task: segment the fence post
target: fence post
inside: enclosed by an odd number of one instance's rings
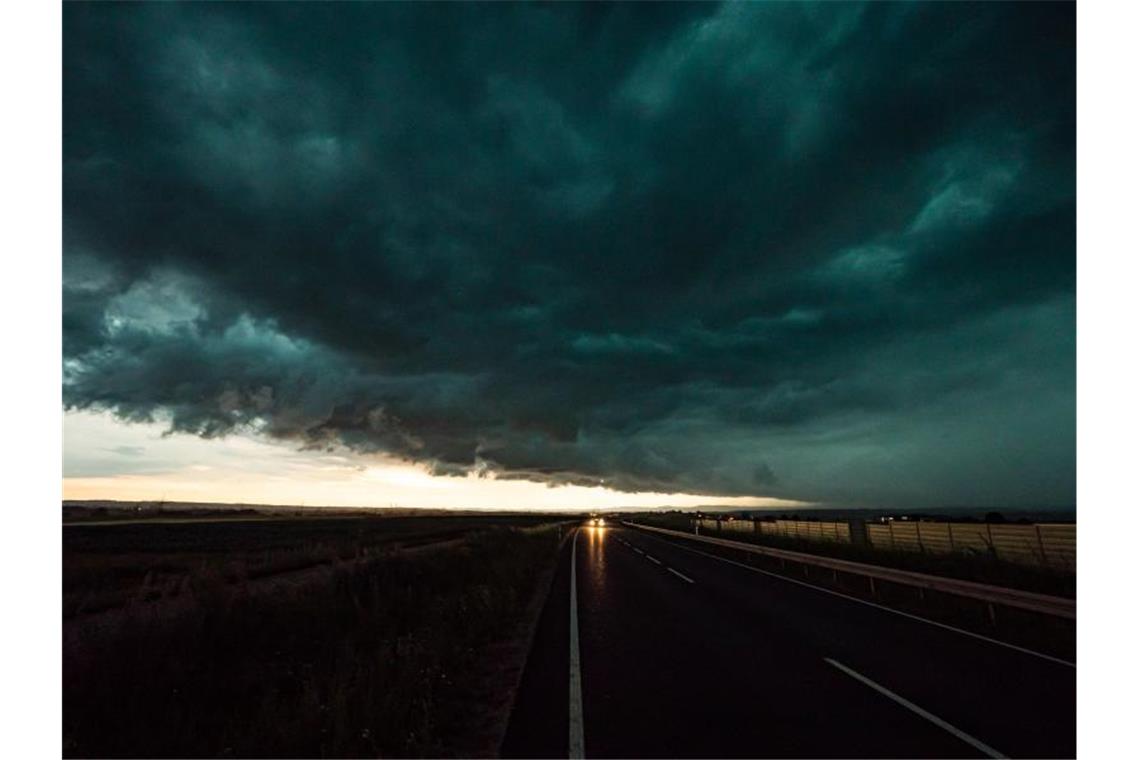
[[[1048,566],[1050,564],[1044,547],[1040,524],[1035,524],[1035,528],[1041,555],[1041,559],[1042,565]]]
[[[955,553],[955,549],[953,535],[953,523],[947,523],[950,551],[951,554]]]
[[[891,541],[891,547],[892,551],[895,550],[895,540],[893,528],[893,520],[887,520],[888,528]]]

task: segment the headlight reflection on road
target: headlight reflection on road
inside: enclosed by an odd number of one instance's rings
[[[600,544],[607,529],[605,520],[601,518],[592,518],[586,522],[586,531],[590,545],[592,546]]]
[[[589,569],[587,582],[592,584],[599,591],[605,582],[605,556],[604,543],[607,527],[604,520],[600,518],[591,518],[586,521],[585,532],[587,541],[585,549],[586,565]]]

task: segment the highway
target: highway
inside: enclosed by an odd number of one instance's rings
[[[673,539],[621,526],[583,527],[565,546],[538,626],[502,747],[505,757],[1070,757],[1076,754],[1076,669],[1074,663],[1007,646],[750,569]]]

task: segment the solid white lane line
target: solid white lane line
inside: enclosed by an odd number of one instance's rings
[[[666,569],[673,574],[677,576],[683,580],[691,584],[696,583],[693,579],[683,574],[671,567]]]
[[[576,577],[576,544],[578,536],[576,531],[572,544],[571,556],[570,602],[569,698],[569,732],[568,757],[577,760],[585,757],[584,746],[584,734],[578,625]]]
[[[654,557],[650,555],[646,554],[645,557],[656,564],[661,565],[662,563],[661,561]]]
[[[848,667],[830,658],[824,658],[828,663],[855,679],[922,717],[992,758],[1002,758],[1007,757],[980,741],[906,699]]]
[[[970,637],[1059,664],[1074,668],[1076,664],[1072,662],[980,634],[882,605],[805,582],[706,552],[685,546],[678,543],[666,542],[671,546],[686,551],[704,556],[823,593],[845,599]]]

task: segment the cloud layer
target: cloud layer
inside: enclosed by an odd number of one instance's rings
[[[440,475],[477,471],[549,482],[728,495],[756,494],[847,503],[1072,505],[1075,492],[1075,12],[1066,4],[389,5],[67,5],[64,10],[64,404],[73,409],[108,409],[126,420],[171,419],[174,429],[204,436],[257,433],[304,445],[380,451],[427,463]]]

